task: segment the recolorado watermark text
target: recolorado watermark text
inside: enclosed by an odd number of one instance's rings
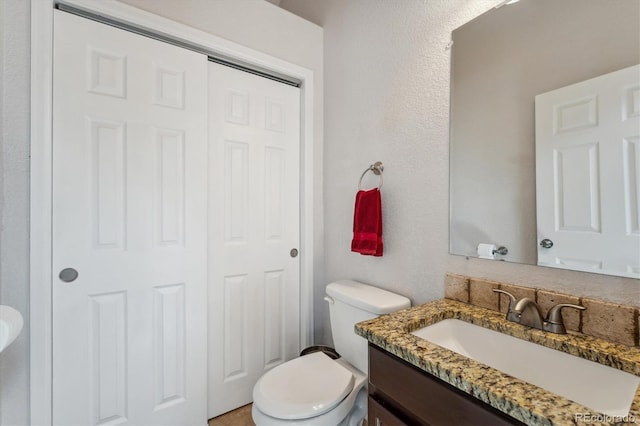
[[[577,413],[573,416],[576,423],[633,423],[636,421],[636,417],[632,413],[625,416],[615,416],[603,414],[595,413]]]

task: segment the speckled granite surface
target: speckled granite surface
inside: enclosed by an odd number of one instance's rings
[[[356,324],[355,329],[356,333],[378,346],[513,417],[529,425],[620,424],[630,424],[603,420],[603,416],[583,406],[533,385],[410,334],[415,330],[449,318],[458,319],[616,368],[640,376],[640,348],[627,346],[580,334],[559,335],[541,331],[507,321],[501,313],[451,300],[443,299]],[[636,392],[628,419],[633,419],[640,426],[640,387]],[[590,421],[575,421],[575,413],[584,413],[592,416]]]

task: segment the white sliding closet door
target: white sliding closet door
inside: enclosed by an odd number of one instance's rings
[[[56,10],[54,24],[53,213],[53,424],[70,425],[121,424],[142,425],[206,425],[206,304],[207,90],[207,58],[203,55]]]
[[[212,63],[209,67],[209,133],[210,155],[209,236],[210,240],[209,277],[209,416],[212,417],[251,402],[253,385],[265,371],[298,355],[300,342],[300,270],[297,249],[299,245],[300,89],[224,66]]]

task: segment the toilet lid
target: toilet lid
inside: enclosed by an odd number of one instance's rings
[[[254,403],[261,412],[270,416],[282,419],[304,419],[320,415],[330,410],[340,403],[352,390],[354,382],[354,378],[351,372],[340,364],[321,352],[314,352],[279,365],[262,376],[255,385],[253,395]]]

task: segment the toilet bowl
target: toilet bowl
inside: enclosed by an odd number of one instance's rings
[[[330,310],[331,327],[336,350],[342,357],[334,360],[322,352],[314,352],[283,363],[264,374],[254,386],[252,416],[256,425],[343,425],[353,426],[360,425],[367,411],[366,373],[368,369],[367,341],[354,333],[353,327],[355,323],[409,307],[409,299],[387,291],[357,282],[344,280],[329,284],[326,289]]]
[[[366,414],[366,384],[367,376],[342,359],[333,360],[321,352],[316,352],[282,364],[263,376],[256,384],[254,391],[254,401],[252,409],[252,417],[257,425],[350,425],[357,426]]]

